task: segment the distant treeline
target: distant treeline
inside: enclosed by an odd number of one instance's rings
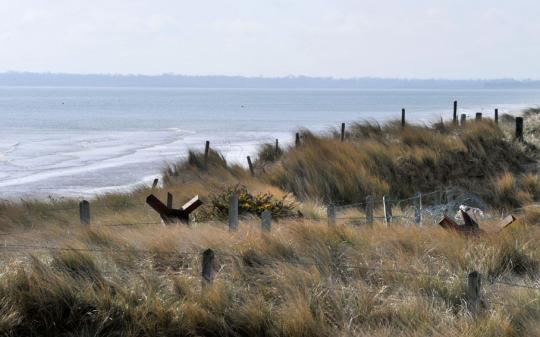
[[[540,81],[530,80],[501,79],[495,80],[456,80],[434,79],[397,79],[375,78],[359,78],[341,79],[326,77],[314,77],[300,76],[278,77],[206,76],[191,76],[171,74],[153,75],[76,74],[46,73],[12,72],[0,73],[0,86],[69,86],[112,87],[174,87],[197,88],[303,88],[312,89],[323,88],[348,89],[482,89],[540,88]]]

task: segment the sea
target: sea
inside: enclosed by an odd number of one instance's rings
[[[206,140],[212,148],[220,151],[228,161],[245,165],[247,155],[254,156],[259,145],[279,139],[280,146],[289,146],[294,140],[294,132],[302,127],[318,132],[326,132],[345,123],[367,121],[383,123],[401,117],[401,109],[405,107],[408,122],[429,124],[435,121],[452,119],[453,101],[457,99],[459,112],[472,116],[479,111],[490,118],[497,107],[501,113],[519,114],[524,108],[540,105],[540,90],[526,89],[442,89],[378,90],[364,89],[215,89],[153,88],[16,87],[0,87],[0,199],[87,198],[101,194],[116,192],[127,192],[139,186],[150,185],[154,178],[159,178],[164,167],[185,158],[189,149],[203,151]]]

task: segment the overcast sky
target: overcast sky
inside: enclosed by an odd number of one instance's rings
[[[540,0],[281,0],[0,0],[0,71],[44,71],[78,73],[126,73],[157,74],[162,73],[267,76],[300,75],[346,77],[369,76],[411,78],[540,78]]]

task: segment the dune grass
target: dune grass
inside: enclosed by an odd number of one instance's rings
[[[310,133],[300,148],[292,148],[283,154],[279,162],[268,173],[267,178],[270,183],[294,194],[301,199],[319,198],[328,202],[339,200],[347,202],[361,202],[369,195],[380,197],[387,195],[403,198],[411,196],[420,191],[432,191],[445,186],[457,187],[488,199],[493,206],[514,206],[521,203],[493,197],[490,184],[492,180],[509,172],[517,175],[524,170],[524,164],[533,162],[531,155],[520,145],[508,139],[497,125],[489,121],[469,123],[464,128],[458,127],[441,128],[409,125],[404,128],[394,122],[383,126],[368,123],[352,125],[348,134],[348,141],[343,143],[335,136],[316,136]]]
[[[269,193],[279,199],[288,194],[291,202],[299,201],[303,204],[338,202],[342,203],[363,202],[369,194],[380,199],[384,194],[396,198],[408,198],[419,192],[427,192],[449,187],[478,196],[493,208],[509,210],[540,199],[540,183],[534,174],[528,174],[526,168],[537,159],[537,151],[512,140],[504,130],[490,121],[468,123],[464,128],[439,123],[430,127],[409,125],[404,128],[394,122],[383,125],[368,123],[353,124],[348,129],[345,143],[340,142],[336,134],[316,135],[306,130],[302,130],[302,143],[300,147],[280,148],[276,157],[273,144],[262,146],[255,162],[257,175],[253,178],[244,167],[229,164],[222,155],[211,149],[206,164],[202,152],[190,151],[186,160],[167,166],[163,172],[163,188],[142,187],[130,193],[112,193],[97,197],[91,204],[93,220],[104,224],[144,222],[160,222],[159,218],[145,203],[145,199],[151,192],[164,201],[168,191],[175,196],[174,206],[179,207],[197,194],[207,203],[200,211],[198,218],[209,219],[212,211],[209,207],[211,197],[240,184],[246,186],[252,194]],[[5,230],[37,227],[50,224],[67,226],[78,223],[78,200],[31,200],[0,203],[0,228]]]
[[[303,129],[301,146],[281,148],[276,155],[273,145],[262,146],[256,162],[256,178],[241,166],[231,165],[213,149],[206,163],[201,152],[190,151],[187,159],[163,169],[163,188],[142,187],[130,193],[104,195],[91,200],[92,225],[85,228],[78,223],[78,200],[4,202],[0,204],[0,226],[3,242],[0,264],[0,332],[7,336],[426,336],[540,336],[540,291],[524,287],[509,287],[506,283],[537,287],[540,269],[540,208],[531,206],[540,199],[540,185],[537,172],[528,168],[538,158],[535,146],[514,141],[503,126],[486,121],[469,123],[463,128],[439,123],[431,126],[361,123],[349,127],[343,144],[335,132],[317,136]],[[332,201],[353,202],[364,201],[367,195],[404,197],[449,186],[484,201],[492,218],[480,222],[488,234],[477,237],[466,237],[440,229],[434,219],[427,219],[421,228],[397,221],[386,228],[378,217],[373,226],[360,225],[346,219],[338,219],[336,228],[327,226],[325,203]],[[163,201],[171,191],[177,208],[198,193],[206,204],[194,215],[191,226],[161,226],[159,216],[143,202],[151,192]],[[224,224],[228,192],[241,186],[246,207],[238,232],[229,232]],[[477,270],[483,275],[482,312],[475,317],[469,312],[465,291],[468,272]],[[201,252],[209,247],[216,252],[216,278],[211,286],[201,286]],[[280,213],[283,205],[290,205],[269,234],[260,233],[259,211],[273,206]],[[499,234],[494,226],[501,213],[517,208],[518,222]],[[365,216],[359,208],[339,211],[346,217]]]
[[[4,254],[0,290],[0,328],[6,336],[56,336],[60,335],[95,336],[419,336],[435,335],[456,336],[503,336],[536,335],[540,316],[540,291],[504,286],[497,281],[535,286],[540,258],[539,232],[530,230],[523,222],[504,234],[471,239],[436,228],[411,228],[397,224],[388,228],[377,223],[373,228],[329,227],[325,224],[307,221],[281,221],[270,234],[262,236],[257,223],[242,222],[239,232],[231,233],[222,226],[201,225],[196,228],[149,226],[129,229],[77,228],[60,237],[61,229],[52,227],[40,232],[28,232],[10,240],[4,245],[36,246],[63,247],[68,250],[33,249],[29,256],[23,248],[8,248]],[[468,311],[465,292],[467,272],[477,270],[483,274],[483,310],[475,319]],[[216,278],[211,286],[201,287],[201,251],[210,247],[216,251]]]

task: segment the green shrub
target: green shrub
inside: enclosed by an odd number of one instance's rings
[[[271,193],[265,193],[254,195],[250,193],[244,185],[238,185],[229,187],[221,193],[210,195],[211,217],[221,219],[226,218],[228,215],[230,199],[233,193],[237,193],[239,201],[239,214],[242,215],[250,214],[259,216],[266,210],[270,210],[274,218],[293,216],[294,204],[287,201],[285,196],[282,198],[275,198]]]

